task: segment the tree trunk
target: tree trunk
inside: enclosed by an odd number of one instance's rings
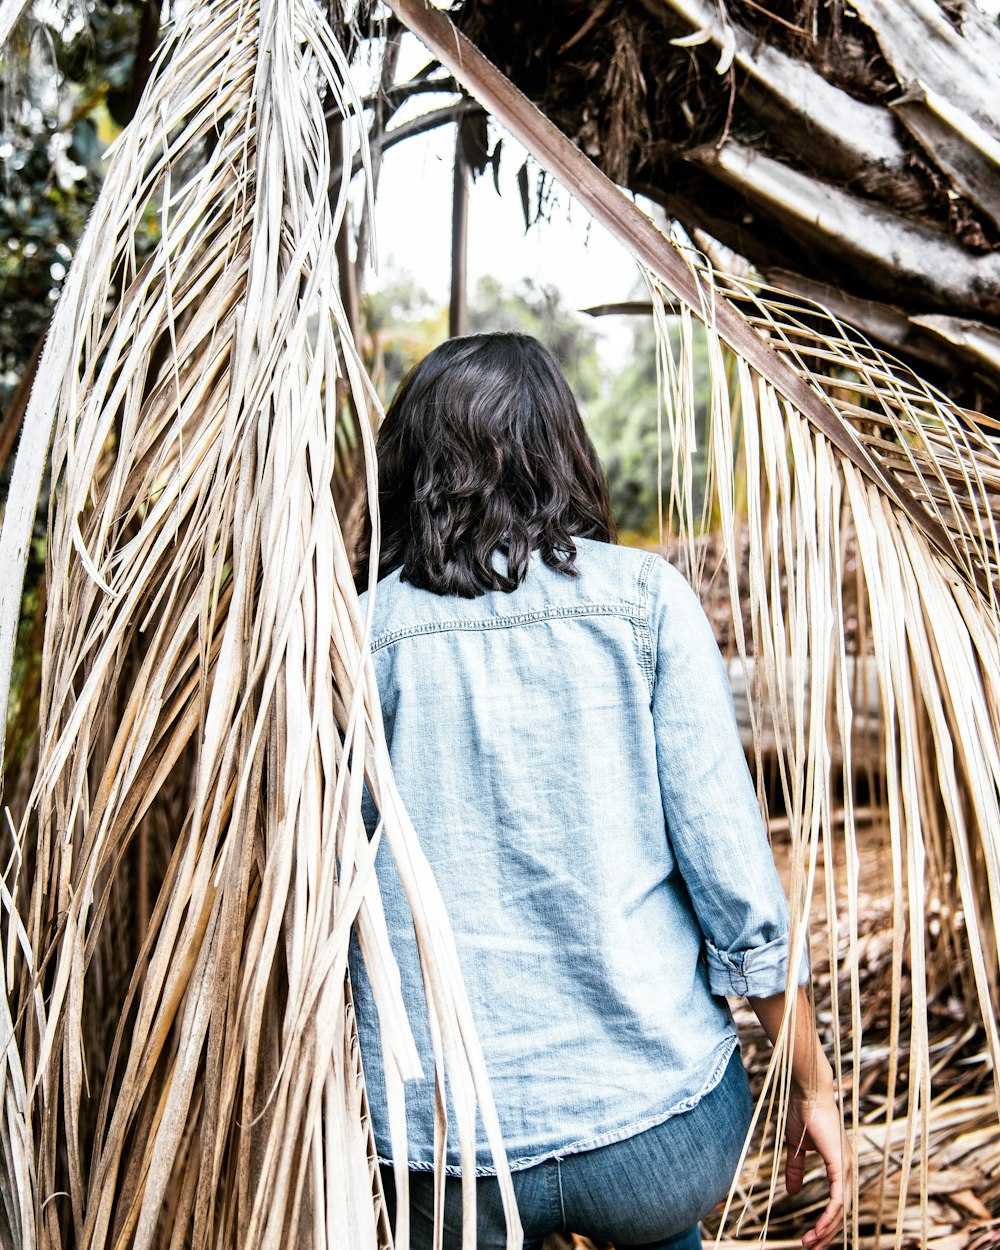
[[[459,121],[456,131],[453,186],[452,223],[451,280],[449,307],[449,336],[454,337],[465,334],[467,321],[467,259],[469,174],[462,139],[462,122]]]

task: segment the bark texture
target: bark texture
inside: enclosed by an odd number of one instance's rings
[[[960,402],[991,411],[1000,391],[1000,30],[965,0],[862,0],[850,7],[803,0],[733,0],[724,8],[707,0],[560,0],[551,5],[510,7],[495,0],[465,0],[456,21],[485,53],[616,181],[657,201],[691,233],[704,231],[750,261],[766,278],[820,302],[923,372]]]

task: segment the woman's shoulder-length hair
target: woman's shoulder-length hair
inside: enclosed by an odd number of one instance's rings
[[[570,388],[552,355],[539,341],[525,334],[505,332],[454,337],[432,351],[404,377],[388,409],[377,436],[378,487],[381,533],[378,578],[399,568],[401,579],[436,593],[474,597],[488,590],[514,591],[527,574],[530,552],[537,549],[547,566],[576,575],[574,536],[616,542],[605,475]],[[359,591],[368,584],[372,522],[367,507],[355,553]],[[507,573],[496,570],[493,557],[498,547],[506,553]]]

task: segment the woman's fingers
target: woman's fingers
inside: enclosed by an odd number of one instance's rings
[[[811,1250],[821,1250],[832,1242],[839,1234],[843,1220],[844,1212],[843,1187],[842,1182],[831,1182],[831,1192],[829,1202],[816,1226],[804,1235],[803,1244]]]
[[[843,1203],[836,1204],[830,1203],[823,1216],[815,1228],[804,1235],[802,1244],[810,1250],[823,1250],[839,1237],[843,1218]]]
[[[785,1183],[786,1191],[790,1196],[799,1192],[802,1186],[805,1168],[806,1151],[802,1148],[797,1150],[789,1143],[787,1150],[785,1173]]]
[[[840,1132],[839,1139],[832,1143],[822,1138],[814,1144],[825,1162],[830,1189],[830,1199],[816,1226],[804,1235],[802,1244],[810,1250],[825,1250],[839,1235],[844,1221],[852,1171],[852,1156],[850,1147],[844,1135]]]
[[[786,1125],[787,1151],[785,1169],[786,1190],[790,1194],[797,1194],[803,1186],[807,1151],[814,1150],[823,1158],[830,1190],[829,1200],[815,1227],[806,1232],[802,1239],[805,1250],[824,1250],[840,1236],[852,1190],[853,1155],[845,1133],[839,1111],[832,1098],[807,1107],[793,1104]]]

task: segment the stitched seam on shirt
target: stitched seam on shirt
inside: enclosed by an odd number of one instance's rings
[[[402,627],[372,639],[369,650],[373,653],[407,637],[443,632],[458,631],[472,632],[507,628],[554,619],[594,616],[620,616],[627,619],[642,619],[642,608],[630,603],[615,605],[576,605],[546,608],[524,613],[477,619],[459,618],[443,621],[426,622],[422,624]]]
[[[561,1231],[564,1223],[560,1193],[561,1185],[558,1173],[558,1162],[552,1159],[546,1160],[547,1166],[542,1169],[542,1177],[544,1181],[545,1199],[547,1210],[546,1217],[550,1226]]]
[[[656,560],[662,558],[654,551],[645,558],[640,569],[638,581],[640,599],[643,609],[639,621],[642,644],[642,665],[651,699],[655,690],[655,665],[652,636],[649,624],[649,606],[648,583]]]

